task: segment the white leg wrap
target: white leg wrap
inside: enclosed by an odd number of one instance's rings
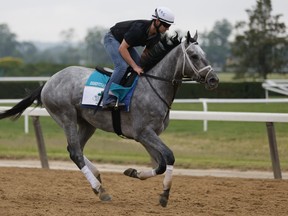
[[[95,189],[97,190],[95,191],[99,191],[99,189],[101,185],[101,184],[96,178],[86,164],[81,170],[82,172],[85,176],[89,182],[92,188]]]
[[[95,167],[89,159],[84,156],[84,161],[87,166],[94,175],[96,177],[100,174],[99,170]]]
[[[151,169],[153,170],[146,171],[142,171],[139,173],[138,174],[138,178],[142,180],[144,180],[151,177],[156,176],[156,172],[155,169]]]
[[[172,184],[172,178],[173,166],[171,165],[167,165],[166,171],[163,183],[163,189],[166,190],[170,189]]]

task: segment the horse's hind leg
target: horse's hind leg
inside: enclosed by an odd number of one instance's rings
[[[94,192],[99,195],[99,198],[104,201],[111,200],[110,196],[102,196],[105,192],[100,181],[96,178],[92,172],[85,163],[83,153],[83,148],[86,142],[91,136],[95,130],[90,129],[90,133],[86,133],[91,135],[86,139],[86,141],[82,138],[83,136],[81,131],[85,131],[83,125],[79,124],[79,131],[77,125],[77,112],[74,108],[59,109],[59,107],[54,107],[50,104],[45,104],[46,108],[49,112],[51,116],[64,130],[67,140],[68,144],[67,149],[70,154],[71,159],[83,173],[90,184]],[[83,145],[79,144],[81,139],[82,144]],[[49,105],[50,107],[48,110]]]
[[[82,151],[82,153],[87,142],[94,133],[96,129],[97,128],[95,128],[87,122],[83,120],[78,120],[78,131],[79,141]],[[97,179],[101,182],[100,177],[100,173],[99,171],[88,158],[84,155],[84,161],[85,163]]]
[[[82,153],[85,146],[85,145],[89,139],[94,133],[95,132],[95,128],[87,122],[83,120],[82,121],[78,120],[78,131],[79,141],[82,151]],[[100,183],[102,183],[99,170],[95,167],[91,161],[84,155],[83,154],[84,160],[84,161],[89,170],[90,170]],[[92,188],[95,193],[98,194],[99,194],[99,196],[102,201],[106,201],[111,200],[111,196],[110,195],[106,193],[105,189],[101,186],[98,191],[93,188]]]
[[[82,149],[80,145],[79,138],[77,131],[77,126],[76,121],[72,121],[68,122],[65,122],[64,127],[63,126],[67,138],[68,144],[67,149],[70,154],[70,156],[71,160],[75,163],[85,176],[89,182],[94,192],[99,193],[101,192],[101,184],[97,178],[96,178],[88,167],[85,163],[83,154]]]

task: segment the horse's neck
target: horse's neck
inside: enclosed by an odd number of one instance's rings
[[[173,85],[172,81],[175,79],[181,79],[182,77],[182,71],[181,73],[183,63],[182,56],[183,56],[181,47],[176,46],[172,51],[171,51],[155,66],[151,69],[148,73],[157,77],[166,79],[171,81],[172,82],[168,82],[156,80],[151,80],[153,86],[156,90],[165,100],[170,106],[173,102],[176,92],[179,86],[179,84],[175,83]]]
[[[151,74],[159,77],[171,80],[176,79],[181,79],[181,75],[182,58],[183,54],[182,54],[180,45],[171,50],[157,65],[156,65],[148,72],[151,73]]]

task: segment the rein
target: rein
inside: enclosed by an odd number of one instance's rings
[[[169,110],[171,109],[171,105],[169,105],[166,101],[157,91],[151,83],[149,79],[148,80],[148,76],[145,76],[146,79],[152,89],[162,102],[166,105]],[[166,80],[158,79],[157,77],[157,79],[162,81],[166,81],[170,83],[170,79],[169,81],[165,79]],[[174,92],[173,100],[172,100],[173,102],[176,93],[175,89]],[[154,75],[153,77],[155,78]]]
[[[173,84],[171,85],[179,84],[184,80],[182,79],[168,79],[160,77],[145,73],[141,74],[141,76],[143,76],[147,78],[147,77],[162,81],[167,82]]]

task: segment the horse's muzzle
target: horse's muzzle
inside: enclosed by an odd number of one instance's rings
[[[219,81],[219,79],[217,75],[213,72],[209,74],[206,80],[205,87],[206,89],[211,90],[212,90],[218,87]]]

